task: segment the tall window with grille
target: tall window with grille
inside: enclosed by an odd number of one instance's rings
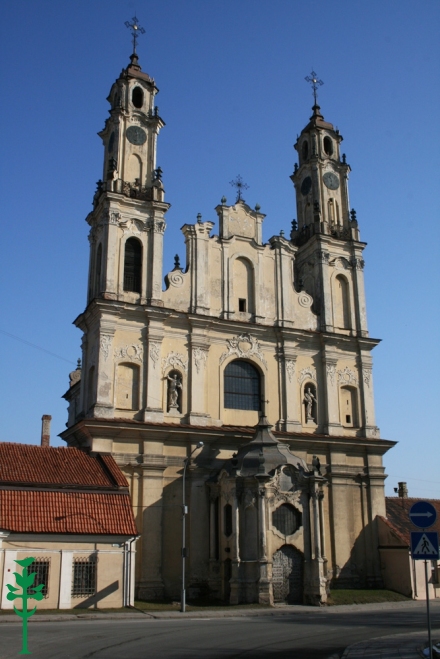
[[[129,238],[125,244],[124,273],[124,290],[139,293],[141,293],[142,263],[142,246],[139,240],[135,238]]]
[[[228,364],[224,373],[224,408],[246,410],[260,410],[260,377],[257,369],[248,362],[241,360],[235,360]]]
[[[86,597],[95,594],[96,590],[97,558],[93,556],[88,558],[75,558],[73,562],[72,595],[74,597]]]
[[[41,584],[45,584],[41,590],[42,593],[45,598],[48,596],[49,586],[49,576],[50,560],[47,558],[36,558],[30,565],[28,568],[28,574],[36,573],[36,575],[33,584],[27,590],[27,594],[31,595],[35,587]]]

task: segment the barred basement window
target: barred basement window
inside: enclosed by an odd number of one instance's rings
[[[258,371],[248,362],[241,360],[235,360],[227,365],[224,374],[224,404],[225,408],[247,410],[260,410],[260,377]]]
[[[44,586],[41,590],[41,592],[44,596],[46,598],[48,594],[49,574],[50,560],[46,559],[37,558],[28,566],[28,573],[29,575],[35,572],[36,574],[33,584],[27,590],[27,594],[31,595],[35,587],[41,584],[44,584]]]
[[[73,560],[72,597],[82,597],[94,595],[96,591],[96,583],[97,561],[96,557],[92,557],[88,558],[77,558]]]
[[[291,535],[299,529],[302,523],[302,514],[295,508],[288,504],[284,504],[275,510],[272,516],[272,525],[285,536]]]

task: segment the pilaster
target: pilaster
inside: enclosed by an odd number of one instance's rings
[[[364,280],[364,275],[363,271],[364,267],[364,263],[361,250],[355,250],[355,255],[352,259],[352,267],[354,290],[356,321],[356,326],[358,335],[366,337],[368,336],[368,332],[366,306]]]
[[[282,418],[279,422],[280,430],[284,430],[290,432],[301,432],[302,428],[301,419],[301,410],[299,404],[296,375],[296,367],[297,355],[295,350],[285,345],[279,360],[280,378],[281,410]]]
[[[327,251],[322,247],[315,252],[315,257],[318,263],[321,286],[321,330],[331,332],[334,330],[333,322],[332,298],[329,259],[330,256],[328,251]]]
[[[141,557],[141,577],[138,589],[138,597],[142,599],[164,599],[164,586],[162,576],[162,537],[163,501],[163,473],[164,467],[158,465],[154,467],[147,465],[143,465],[142,480],[142,499],[143,523],[142,544],[140,553]]]
[[[113,341],[116,329],[116,319],[110,318],[103,319],[101,316],[99,328],[99,343],[96,373],[96,402],[93,408],[93,416],[99,418],[108,418],[114,416],[114,361],[113,354],[114,348]]]
[[[191,321],[192,328],[190,342],[191,357],[190,362],[190,393],[189,400],[190,406],[189,421],[190,425],[205,426],[211,422],[211,418],[206,409],[206,400],[207,382],[206,384],[208,355],[210,346],[207,334],[207,324],[198,322],[194,318]]]
[[[164,336],[163,319],[159,315],[157,318],[152,317],[150,312],[147,339],[147,348],[145,352],[146,386],[146,402],[144,414],[144,421],[156,422],[163,423],[164,413],[162,395],[163,390],[162,383],[161,355],[162,343]]]
[[[152,214],[150,218],[147,222],[148,248],[147,260],[146,285],[146,294],[147,304],[153,306],[164,306],[161,299],[162,291],[163,257],[163,237],[166,226],[164,214],[169,207],[167,203],[154,202],[152,205]]]

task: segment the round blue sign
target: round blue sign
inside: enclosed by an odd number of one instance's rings
[[[419,528],[425,529],[430,527],[436,522],[437,516],[437,512],[434,506],[430,503],[426,501],[420,501],[413,504],[409,512],[409,517],[412,523]]]

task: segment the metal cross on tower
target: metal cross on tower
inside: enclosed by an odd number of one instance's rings
[[[314,100],[314,105],[317,105],[317,92],[318,86],[324,85],[323,81],[318,79],[317,76],[316,72],[312,71],[310,75],[310,76],[305,77],[305,80],[311,84],[313,90]]]
[[[245,201],[244,200],[242,196],[242,190],[248,189],[250,187],[245,183],[243,181],[241,175],[237,175],[236,179],[230,182],[230,186],[231,185],[237,188],[237,197],[236,202],[240,201],[241,200]]]
[[[133,42],[133,54],[136,54],[136,49],[137,41],[139,33],[144,35],[145,29],[139,25],[138,19],[135,15],[132,19],[132,24],[128,21],[125,22],[126,27],[132,30]]]

